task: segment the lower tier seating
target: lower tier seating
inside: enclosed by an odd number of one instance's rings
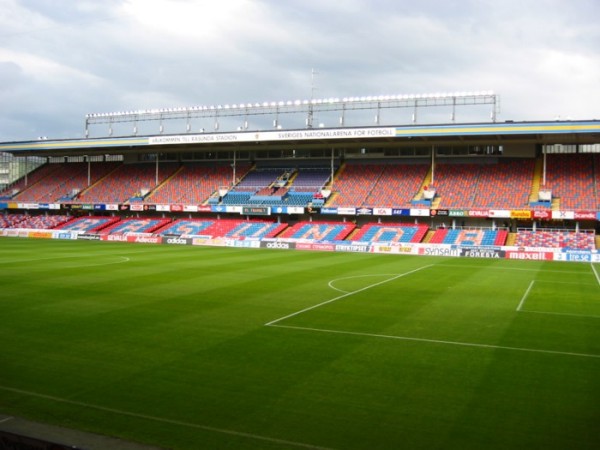
[[[283,232],[280,237],[285,238],[329,241],[334,240],[343,240],[357,227],[352,223],[320,222],[305,222],[303,221],[296,224]]]
[[[577,232],[566,230],[519,230],[516,238],[515,245],[525,247],[558,248],[563,248],[587,250],[593,250],[595,247],[595,234],[592,232]]]
[[[251,221],[231,219],[214,220],[210,219],[180,219],[158,230],[158,234],[165,235],[178,235],[201,236],[243,238],[265,238],[274,237],[288,225],[269,221]]]
[[[356,235],[352,237],[352,241],[375,242],[389,242],[418,243],[423,239],[428,229],[428,225],[406,224],[399,223],[381,224],[368,224],[362,227],[360,231]]]
[[[459,228],[453,229],[443,228],[439,228],[435,233],[429,242],[435,244],[449,244],[469,246],[500,246],[505,244],[508,234],[507,230],[491,229],[463,229]]]
[[[119,217],[105,216],[88,216],[84,217],[76,218],[57,228],[72,231],[79,231],[85,233],[95,233],[121,220]]]
[[[104,228],[101,232],[101,234],[116,234],[139,233],[151,233],[169,223],[171,219],[157,218],[126,218],[108,227]]]

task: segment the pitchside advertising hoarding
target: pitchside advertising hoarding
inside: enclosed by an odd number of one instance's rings
[[[207,236],[158,236],[143,233],[118,235],[105,235],[73,231],[57,230],[11,229],[0,229],[0,236],[41,239],[70,239],[152,244],[210,246],[250,248],[285,249],[365,253],[406,254],[416,255],[500,259],[537,260],[541,261],[600,262],[600,251],[579,250],[501,246],[485,247],[465,246],[445,244],[421,244],[389,242],[383,243],[348,242],[342,241],[314,242],[271,238],[267,239],[248,239],[214,238]]]
[[[323,207],[318,210],[321,215],[356,216],[372,216],[376,217],[387,216],[422,217],[478,218],[527,220],[564,220],[587,221],[600,221],[600,212],[579,210],[575,211],[529,210],[460,210],[419,208],[361,207]],[[231,205],[197,205],[175,204],[147,204],[143,203],[107,204],[67,203],[58,204],[50,203],[25,203],[8,202],[0,204],[0,209],[37,210],[56,210],[96,212],[113,211],[130,212],[163,212],[186,213],[226,213],[246,215],[300,215],[306,213],[306,208],[301,206],[253,206]]]

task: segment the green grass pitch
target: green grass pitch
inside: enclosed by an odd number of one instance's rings
[[[174,449],[515,449],[598,449],[600,443],[600,267],[591,264],[265,250],[20,239],[0,238],[0,412]]]

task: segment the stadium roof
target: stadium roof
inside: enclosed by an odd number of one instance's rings
[[[317,128],[288,130],[169,134],[145,136],[55,140],[42,139],[31,141],[0,143],[0,151],[20,155],[36,155],[40,156],[90,154],[122,153],[126,152],[147,153],[175,151],[254,150],[265,150],[278,148],[299,147],[313,148],[322,147],[328,148],[374,146],[430,145],[489,144],[502,145],[508,143],[524,142],[539,144],[600,144],[600,120],[585,121],[556,121],[485,123],[360,127]]]

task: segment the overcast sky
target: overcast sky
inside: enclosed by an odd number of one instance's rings
[[[493,90],[501,99],[499,120],[600,119],[600,0],[167,0],[0,0],[0,141],[83,137],[85,114],[92,113],[187,106],[307,99],[311,96],[311,71],[315,68],[314,93],[316,98]],[[457,121],[474,119],[458,110]],[[490,120],[488,112],[479,119]]]

